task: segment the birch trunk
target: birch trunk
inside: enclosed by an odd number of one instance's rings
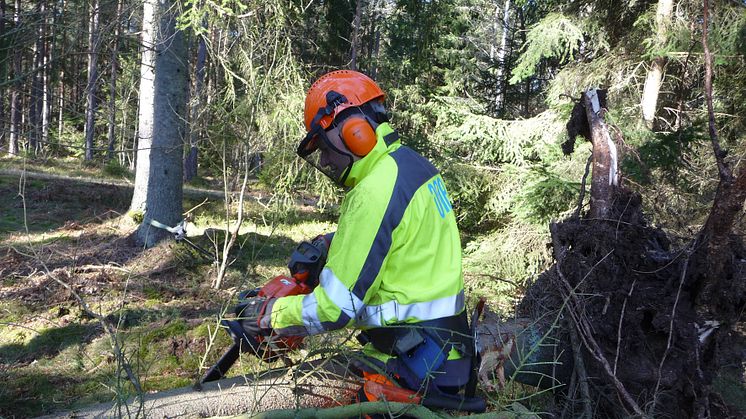
[[[644,122],[648,128],[652,128],[656,112],[658,98],[666,60],[664,56],[655,56],[652,61],[651,66],[647,74],[641,101],[642,116]],[[656,48],[660,48],[666,43],[668,36],[668,28],[670,25],[673,6],[673,0],[659,0],[656,15],[656,39],[655,44]]]
[[[182,149],[185,130],[187,82],[186,55],[183,33],[175,29],[176,17],[173,12],[173,0],[145,0],[143,11],[141,76],[140,89],[138,140],[135,184],[131,210],[144,212],[144,220],[136,234],[136,239],[146,247],[150,247],[160,240],[172,234],[151,226],[151,220],[170,226],[175,226],[180,222],[182,209]]]
[[[118,0],[116,10],[114,36],[114,43],[111,54],[111,71],[109,91],[109,104],[108,127],[108,145],[107,160],[111,160],[114,154],[115,142],[116,103],[116,85],[118,73],[118,59],[119,41],[121,25],[120,18],[121,20],[123,0]]]
[[[510,20],[510,14],[511,0],[505,0],[502,17],[502,34],[499,48],[496,54],[496,60],[498,65],[497,78],[497,93],[495,102],[496,110],[501,113],[504,109],[505,91],[506,85],[505,81],[506,67],[506,60],[507,42],[509,34]]]
[[[90,162],[93,158],[94,148],[95,115],[97,107],[96,87],[98,75],[97,70],[99,28],[99,18],[100,14],[99,5],[99,0],[93,0],[89,25],[88,50],[88,70],[87,68],[88,79],[86,87],[86,121],[84,130],[85,136],[85,160]]]
[[[21,119],[20,96],[21,84],[21,59],[20,48],[13,48],[13,69],[12,76],[14,80],[11,87],[10,110],[10,135],[8,149],[8,155],[18,155],[18,148]],[[20,25],[20,0],[15,0],[14,7],[14,25],[17,29]]]
[[[45,14],[43,17],[42,30],[44,36],[42,40],[42,53],[43,61],[42,84],[42,96],[41,119],[41,145],[48,145],[50,116],[50,85],[49,81],[50,77],[52,58],[52,47],[50,44],[49,28],[48,21],[49,17]]]

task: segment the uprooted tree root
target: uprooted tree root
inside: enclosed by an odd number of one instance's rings
[[[720,346],[733,319],[719,318],[720,330],[713,329],[712,316],[695,303],[702,276],[708,275],[702,259],[697,257],[700,246],[695,240],[675,251],[664,232],[648,225],[642,213],[640,196],[627,192],[618,194],[611,219],[593,220],[573,218],[551,226],[555,262],[529,289],[519,309],[521,314],[537,318],[545,313],[561,310],[566,332],[564,338],[575,353],[575,369],[562,415],[566,417],[590,416],[617,417],[648,415],[659,417],[727,417],[726,408],[711,395],[710,384],[717,367]],[[711,295],[730,295],[731,304],[743,306],[743,286]],[[737,266],[729,271],[732,281],[720,281],[721,284],[743,283],[743,278],[733,278],[739,270]],[[742,246],[735,246],[734,264],[739,263]],[[723,300],[712,303],[722,305]]]

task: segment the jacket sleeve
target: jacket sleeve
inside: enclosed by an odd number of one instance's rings
[[[274,330],[281,335],[310,335],[341,328],[354,326],[357,317],[363,315],[363,308],[376,293],[380,284],[379,272],[381,272],[389,247],[380,243],[387,240],[379,232],[391,196],[395,179],[385,178],[374,183],[360,184],[349,192],[342,206],[337,230],[331,243],[326,266],[320,274],[320,283],[311,294],[285,297],[277,300],[272,308],[271,323]]]

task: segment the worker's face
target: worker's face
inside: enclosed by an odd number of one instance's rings
[[[327,130],[323,130],[319,129],[318,133],[311,144],[315,149],[309,148],[309,151],[304,153],[298,153],[307,161],[337,183],[343,186],[346,176],[352,165],[359,157],[355,156],[348,150],[340,136],[339,131],[339,127],[333,125]]]
[[[339,132],[339,126],[326,131],[326,137],[333,147],[331,147],[324,141],[319,141],[319,149],[320,155],[319,162],[322,167],[334,175],[337,180],[344,170],[350,163],[350,157],[352,154],[347,148],[341,138]],[[347,155],[337,152],[341,151]]]

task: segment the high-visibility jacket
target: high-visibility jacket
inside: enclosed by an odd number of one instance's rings
[[[338,227],[330,246],[326,265],[320,275],[320,283],[311,294],[279,298],[272,306],[271,326],[279,335],[310,335],[346,327],[365,329],[400,323],[413,323],[456,315],[464,311],[464,290],[460,239],[453,210],[441,175],[429,161],[408,147],[402,146],[390,125],[385,123],[376,127],[377,143],[370,153],[353,165],[347,181],[352,188],[347,194],[341,206]]]

